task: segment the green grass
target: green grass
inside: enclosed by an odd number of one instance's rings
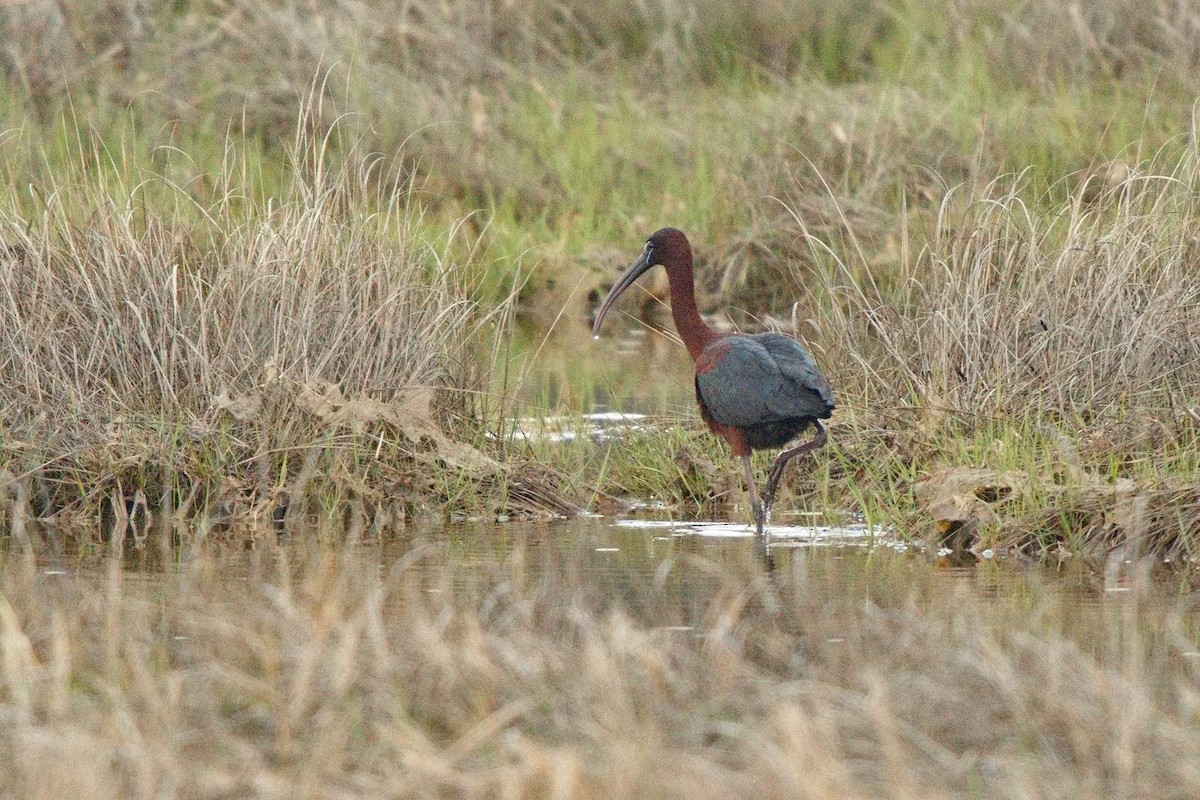
[[[245,51],[236,40],[217,37],[195,64],[169,46],[210,13],[189,5],[153,19],[157,35],[132,51],[140,63],[132,91],[114,84],[130,76],[111,63],[74,88],[69,102],[113,144],[123,118],[133,118],[150,150],[166,133],[194,166],[182,166],[184,184],[221,171],[226,131],[245,132],[263,153],[259,173],[246,176],[268,196],[287,179],[279,165],[299,119],[295,100],[317,90],[319,97],[303,118],[321,132],[339,117],[363,136],[363,149],[399,159],[421,174],[420,194],[442,224],[476,213],[490,252],[488,285],[494,300],[508,295],[512,271],[540,261],[550,273],[581,260],[593,269],[598,248],[625,247],[668,220],[718,247],[748,242],[786,253],[793,235],[773,198],[816,204],[817,224],[837,227],[822,199],[827,187],[873,220],[863,241],[886,265],[886,232],[899,206],[936,208],[947,186],[1025,171],[1031,202],[1076,173],[1117,157],[1137,162],[1189,128],[1191,100],[1169,41],[1148,50],[1090,52],[1092,34],[1046,5],[1009,17],[1006,3],[975,3],[954,13],[933,13],[923,4],[846,3],[824,4],[801,16],[782,9],[675,4],[611,12],[574,8],[567,14],[508,9],[502,19],[482,20],[465,8],[446,25],[427,15],[423,32],[428,43],[452,41],[476,55],[452,66],[438,53],[370,24],[374,7],[357,23],[343,19],[330,29],[323,63],[287,49],[288,35],[305,36],[306,21],[238,9],[244,26],[281,50]],[[9,124],[54,127],[61,95],[13,93]],[[753,306],[764,283],[722,280],[720,297]],[[1023,31],[1039,23],[1060,38],[1031,44]],[[769,259],[751,270],[765,282],[782,273]],[[113,23],[82,7],[74,11],[101,31]],[[714,53],[732,53],[736,64],[713,70]],[[666,26],[667,36],[646,38],[647,28]],[[570,23],[566,19],[588,20],[587,37]],[[1124,64],[1115,79],[1109,59]],[[517,18],[531,26],[517,36]]]

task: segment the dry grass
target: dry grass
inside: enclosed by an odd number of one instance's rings
[[[1072,418],[1111,419],[1147,411],[1178,417],[1193,403],[1200,384],[1200,355],[1196,344],[1200,330],[1200,244],[1194,236],[1200,178],[1195,150],[1190,148],[1172,172],[1161,172],[1166,163],[1150,162],[1134,170],[1119,164],[1111,169],[1120,176],[1108,185],[1083,187],[1074,197],[1041,213],[1034,212],[1004,179],[977,195],[963,200],[948,195],[939,216],[908,219],[909,227],[931,230],[901,232],[907,242],[929,242],[916,251],[903,254],[908,268],[884,285],[847,280],[868,271],[838,263],[825,289],[838,298],[826,332],[837,348],[829,360],[834,364],[854,363],[843,382],[862,369],[861,391],[896,393],[931,405],[970,413],[1019,415],[1033,410]]]
[[[840,235],[850,246],[839,251],[805,229],[813,257],[796,268],[801,281],[816,262],[825,299],[801,331],[814,339],[846,402],[838,461],[814,489],[828,497],[848,493],[885,518],[890,505],[904,528],[934,535],[959,534],[962,522],[981,525],[959,544],[1017,548],[1033,554],[1061,548],[1100,554],[1113,547],[1145,548],[1178,558],[1191,556],[1200,519],[1189,497],[1199,475],[1197,398],[1200,394],[1200,249],[1195,236],[1199,175],[1195,149],[1189,141],[1181,158],[1170,156],[1133,167],[1117,163],[1082,184],[1070,198],[1037,211],[1023,200],[1012,181],[998,181],[976,196],[947,196],[938,215],[914,213],[900,232],[902,271],[872,280],[848,218]],[[939,485],[962,477],[955,467],[985,467],[993,473],[970,491],[949,498]],[[922,481],[932,507],[910,493]],[[797,211],[794,221],[804,230],[806,218]]]
[[[13,3],[5,18],[10,35],[6,67],[30,86],[58,92],[74,83],[109,78],[110,71],[129,70],[163,59],[175,68],[140,81],[193,81],[235,90],[249,81],[282,87],[281,77],[306,81],[312,58],[356,56],[390,69],[418,68],[428,74],[502,78],[509,69],[540,65],[559,70],[581,64],[608,70],[617,65],[660,70],[667,81],[718,80],[752,69],[783,76],[810,69],[833,81],[860,78],[898,58],[921,58],[907,49],[919,47],[936,58],[985,55],[985,67],[1006,74],[1011,82],[1032,86],[1055,80],[1114,78],[1147,67],[1187,76],[1200,62],[1196,38],[1200,17],[1192,2],[1143,4],[1132,0],[1109,0],[1074,9],[1048,2],[969,0],[938,10],[917,2],[886,3],[858,0],[798,3],[697,0],[658,0],[651,2],[545,0],[529,3],[410,2],[398,10],[383,4],[327,0],[311,4],[187,3],[165,6],[131,0],[66,5],[29,0]],[[198,75],[192,67],[211,54],[221,56]],[[266,72],[256,76],[237,70],[246,61]]]
[[[439,415],[458,415],[458,439],[480,437],[468,419],[479,411],[475,394],[488,359],[474,353],[507,305],[483,313],[470,294],[458,228],[425,230],[420,205],[380,159],[358,154],[352,142],[340,141],[337,163],[327,153],[331,141],[299,137],[292,151],[290,180],[283,196],[249,195],[247,154],[230,142],[225,171],[214,176],[208,204],[125,152],[112,153],[83,131],[74,163],[33,189],[41,212],[28,218],[15,191],[0,204],[0,261],[0,406],[3,410],[5,484],[28,500],[36,514],[90,517],[111,492],[133,504],[138,493],[156,506],[256,506],[277,517],[302,500],[314,472],[334,481],[343,497],[391,486],[404,507],[423,496],[446,496],[452,484],[501,479],[501,465],[468,445],[450,441],[439,431]],[[157,153],[164,173],[184,154],[169,151]]]
[[[453,545],[416,542],[405,556],[380,568],[376,548],[331,551],[302,541],[245,559],[217,550],[190,552],[177,568],[146,579],[123,571],[118,558],[83,568],[82,574],[48,576],[32,557],[11,554],[4,568],[0,612],[0,792],[18,797],[541,797],[1080,797],[1192,797],[1200,790],[1200,691],[1193,618],[1134,579],[1134,590],[1090,606],[1019,578],[989,599],[901,559],[783,559],[771,578],[733,551],[716,561],[682,548],[670,554],[656,582],[640,572],[628,581],[594,569],[590,542],[540,547],[534,538],[489,558],[461,561]]]

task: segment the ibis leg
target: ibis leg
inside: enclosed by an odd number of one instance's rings
[[[769,472],[766,490],[763,496],[764,505],[769,508],[774,499],[775,493],[787,462],[793,458],[824,446],[827,441],[827,431],[819,422],[814,420],[814,424],[817,432],[814,438],[810,441],[793,448],[784,451],[776,458]]]
[[[765,507],[759,495],[754,477],[752,464],[750,456],[742,456],[744,470],[747,488],[758,536],[764,536],[765,512]]]

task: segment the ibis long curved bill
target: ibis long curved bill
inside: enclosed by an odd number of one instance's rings
[[[594,337],[598,337],[603,320],[611,307],[622,293],[643,274],[653,266],[653,246],[648,242],[641,256],[620,276],[603,301],[597,311],[592,333]]]

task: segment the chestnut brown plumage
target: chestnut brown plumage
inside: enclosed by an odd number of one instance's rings
[[[686,236],[675,228],[664,228],[651,235],[640,258],[621,275],[598,309],[592,333],[598,336],[604,318],[619,295],[640,276],[656,265],[662,265],[668,274],[673,322],[696,367],[695,386],[700,413],[710,430],[727,441],[733,454],[742,459],[758,533],[762,536],[770,506],[787,461],[825,445],[828,435],[819,420],[828,419],[835,407],[832,390],[808,352],[794,340],[777,332],[753,335],[717,333],[700,317],[695,300],[692,250]],[[752,450],[784,447],[810,426],[817,431],[813,439],[781,452],[772,465],[763,497],[758,496],[751,461]]]

